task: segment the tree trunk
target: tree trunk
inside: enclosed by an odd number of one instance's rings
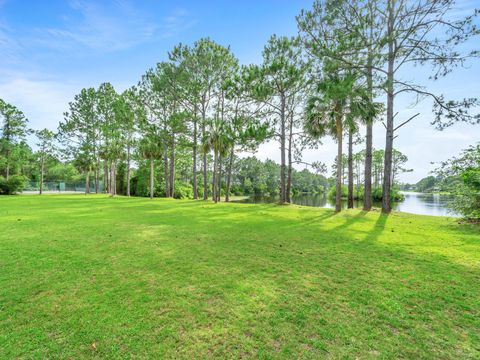
[[[169,182],[169,164],[167,147],[165,144],[163,147],[163,155],[164,169],[165,189],[165,197],[169,197],[169,191],[170,187]]]
[[[354,200],[353,189],[354,185],[353,162],[353,133],[352,129],[349,129],[348,136],[349,136],[348,151],[348,202],[347,207],[351,210],[354,206]]]
[[[227,173],[227,179],[226,188],[225,201],[228,202],[229,202],[230,198],[230,193],[231,181],[233,165],[234,153],[234,147],[232,146],[230,153],[229,163]]]
[[[113,188],[113,166],[112,162],[110,162],[109,167],[109,193],[111,197],[113,194],[114,189]]]
[[[364,204],[363,209],[367,211],[371,210],[372,206],[372,164],[373,124],[373,119],[367,119],[366,126],[366,146],[365,159],[364,182]],[[372,78],[372,69],[370,66],[367,71],[367,83],[370,101],[373,101]]]
[[[40,181],[40,185],[39,194],[42,195],[43,193],[44,174],[44,156],[42,156],[41,160],[41,164]]]
[[[286,178],[286,152],[285,145],[286,141],[285,118],[285,99],[282,93],[281,99],[280,130],[280,143],[281,157],[280,180],[280,202],[285,204],[286,200],[286,186],[285,182]]]
[[[130,143],[127,147],[127,188],[126,193],[129,198],[131,195],[131,188],[130,181],[131,176],[130,161]]]
[[[104,184],[105,190],[104,188],[105,193],[109,193],[110,192],[109,183],[109,176],[108,165],[106,160],[104,160]]]
[[[89,180],[90,171],[88,169],[86,173],[85,184],[85,194],[89,194],[90,193]]]
[[[113,190],[112,195],[115,196],[116,196],[117,192],[117,179],[116,166],[116,162],[113,162],[112,165],[112,172],[113,174],[112,179],[113,183],[112,186]]]
[[[172,139],[172,144],[170,158],[170,177],[169,184],[170,182],[169,192],[169,196],[167,197],[173,197],[174,193],[174,189],[175,171],[175,138],[173,134]]]
[[[214,151],[214,159],[213,170],[212,189],[212,198],[216,204],[217,201],[217,198],[216,193],[217,195],[216,188],[216,179],[217,161],[217,151]]]
[[[198,198],[198,194],[197,173],[197,120],[194,121],[193,142],[193,153],[192,157],[193,163],[193,183],[194,199],[197,200]]]
[[[392,161],[394,114],[394,88],[393,84],[394,78],[394,49],[393,28],[394,17],[393,0],[389,0],[388,13],[389,13],[388,20],[388,46],[389,52],[387,74],[387,105],[386,128],[386,139],[384,159],[384,172],[383,181],[382,204],[382,213],[389,213],[391,210],[391,201],[390,197],[391,189]]]
[[[286,202],[290,203],[291,201],[292,176],[292,157],[293,135],[293,116],[292,118],[289,125],[289,130],[288,151],[288,172],[287,176],[286,193]]]
[[[6,159],[6,178],[7,182],[9,180],[10,172],[10,149],[8,148],[9,144],[7,142]]]
[[[217,201],[220,202],[221,200],[221,191],[222,167],[222,158],[221,153],[218,158],[218,167],[217,186]]]
[[[150,159],[150,192],[149,190],[150,199],[153,199],[154,191],[154,158]]]
[[[208,188],[207,169],[207,155],[204,151],[203,158],[203,183],[204,187],[203,192],[203,199],[206,200],[208,199]],[[204,138],[206,129],[205,128],[205,124],[203,121],[202,128],[202,135]]]
[[[336,183],[336,187],[335,212],[341,212],[342,190],[342,172],[343,168],[342,159],[343,154],[342,153],[343,127],[342,120],[342,116],[340,113],[340,106],[337,105],[337,110],[336,129],[337,135],[336,133],[337,141],[337,166]]]
[[[98,194],[99,190],[99,184],[98,167],[98,162],[95,166],[94,174],[95,188],[95,193]]]

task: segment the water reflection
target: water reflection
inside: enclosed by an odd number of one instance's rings
[[[438,194],[428,194],[412,192],[403,192],[405,199],[404,201],[395,204],[395,210],[417,214],[420,214],[436,216],[460,216],[450,210],[447,205],[452,199],[452,195]]]
[[[437,216],[459,216],[453,213],[448,209],[447,204],[452,198],[448,195],[415,193],[416,192],[403,192],[405,199],[403,202],[393,203],[394,210],[410,213],[417,214]],[[292,203],[299,205],[326,208],[335,208],[335,202],[329,199],[323,194],[305,194],[292,197]],[[278,197],[257,196],[241,200],[238,202],[251,203],[272,203],[278,201]],[[357,201],[354,205],[360,209],[363,205],[362,201]],[[347,207],[347,202],[343,200],[342,205],[343,209]],[[381,203],[374,203],[374,206],[381,207]]]

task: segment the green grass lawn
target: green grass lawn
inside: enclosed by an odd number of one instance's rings
[[[461,224],[452,219],[394,213],[388,216],[354,210],[338,214],[326,209],[290,206],[233,204],[98,196],[71,195],[67,196],[28,196],[0,197],[0,359],[23,358],[223,358],[298,359],[341,358],[352,359],[387,358],[480,359],[480,226]]]

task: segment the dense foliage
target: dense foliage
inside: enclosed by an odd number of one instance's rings
[[[475,21],[478,12],[453,20],[447,14],[455,10],[455,0],[410,1],[402,0],[368,0],[355,2],[316,0],[310,10],[302,10],[296,18],[299,32],[297,37],[272,35],[263,48],[261,64],[241,64],[231,49],[208,38],[202,38],[191,44],[179,44],[173,47],[166,59],[149,68],[135,85],[119,92],[109,82],[83,89],[72,99],[56,132],[47,129],[29,130],[24,112],[0,99],[0,171],[6,185],[12,175],[24,175],[30,180],[29,189],[47,190],[56,186],[47,184],[50,179],[83,182],[84,192],[132,195],[221,200],[229,201],[231,194],[252,195],[264,194],[277,195],[282,203],[290,202],[292,194],[322,192],[329,186],[335,186],[336,210],[340,212],[343,186],[347,185],[348,207],[353,207],[353,199],[363,199],[363,209],[370,210],[373,200],[382,199],[382,211],[389,212],[391,199],[397,199],[398,175],[406,170],[407,157],[393,147],[395,132],[415,118],[419,113],[396,125],[394,106],[396,97],[399,93],[432,99],[435,117],[434,124],[442,129],[456,122],[478,123],[479,117],[471,111],[479,104],[476,98],[446,101],[442,94],[431,93],[421,84],[402,78],[399,71],[405,64],[428,65],[433,69],[432,81],[445,76],[456,66],[461,66],[479,53],[462,44],[479,34]],[[324,136],[330,136],[337,142],[334,181],[327,181],[321,174],[325,172],[325,165],[319,162],[307,164],[302,159],[303,150],[319,147]],[[251,158],[237,159],[253,152],[265,141],[278,142],[280,164]],[[385,150],[374,150],[372,125],[385,116]],[[471,170],[455,175],[467,189],[474,187],[476,174]],[[37,137],[35,153],[27,143],[29,133]],[[364,141],[364,150],[354,154],[353,146]],[[422,183],[418,186],[424,191],[435,186],[431,183]],[[446,31],[440,40],[436,34],[441,28]],[[298,171],[300,164],[308,165],[308,170]]]
[[[462,151],[460,155],[445,161],[437,171],[438,176],[444,180],[442,183],[444,189],[455,195],[450,205],[454,211],[461,214],[467,218],[474,219],[480,219],[480,144],[473,145]]]
[[[12,175],[7,179],[3,177],[0,176],[0,195],[12,195],[22,191],[24,188],[27,180],[24,176],[20,175]]]

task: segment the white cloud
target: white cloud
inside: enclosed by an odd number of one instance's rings
[[[139,44],[173,36],[195,24],[184,9],[178,9],[164,17],[160,22],[151,14],[142,12],[131,1],[117,0],[109,4],[99,2],[80,0],[70,1],[71,8],[76,12],[78,16],[63,16],[63,25],[59,27],[39,28],[35,29],[32,39],[40,45],[53,49],[60,50],[77,51],[86,48],[98,51],[104,51],[108,52],[126,49]]]
[[[63,118],[63,113],[67,110],[68,102],[71,101],[78,88],[72,85],[52,80],[36,80],[25,77],[17,77],[0,83],[0,97],[13,104],[23,111],[29,120],[29,127],[38,129],[47,127],[52,130],[56,129],[58,124]]]

